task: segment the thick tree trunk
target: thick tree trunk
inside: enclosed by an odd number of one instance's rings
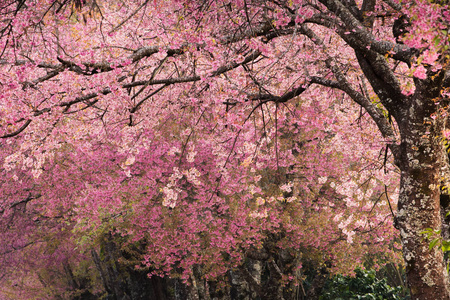
[[[436,230],[441,230],[440,198],[441,166],[442,149],[441,142],[439,138],[440,128],[430,117],[435,105],[431,100],[413,99],[411,104],[405,112],[405,118],[399,122],[401,137],[400,155],[397,163],[401,171],[400,193],[397,218],[400,231],[406,268],[408,285],[411,289],[412,299],[428,300],[445,299],[450,299],[449,280],[441,249],[437,247],[430,249],[430,241],[425,238],[423,231],[429,228]]]

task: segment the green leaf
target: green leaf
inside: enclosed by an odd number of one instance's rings
[[[439,43],[440,45],[441,39],[440,38],[436,36],[433,40],[434,40],[434,46],[437,47],[438,47]]]
[[[428,234],[433,230],[431,228],[427,228],[420,233],[422,234]]]
[[[450,251],[450,241],[443,240],[442,243],[442,251],[445,252],[446,252]]]
[[[434,234],[432,233],[434,233],[432,228],[427,228],[421,232],[419,233],[426,236],[426,239],[430,239]]]
[[[430,243],[429,248],[430,250],[435,247],[440,240],[442,238],[436,238]]]

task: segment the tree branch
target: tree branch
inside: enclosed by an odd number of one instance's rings
[[[340,70],[336,65],[332,65],[329,60],[327,64],[332,71],[337,80],[338,84],[338,88],[346,93],[351,99],[364,108],[375,122],[382,135],[386,140],[389,147],[395,158],[399,157],[400,150],[397,144],[397,138],[391,124],[389,122],[384,113],[382,109],[378,107],[373,103],[366,97],[351,87],[350,83],[347,80]]]
[[[393,58],[409,64],[415,54],[415,50],[405,45],[393,43],[388,41],[378,41],[366,27],[338,0],[320,0],[320,2],[326,6],[330,11],[336,14],[341,20],[345,24],[345,28],[337,28],[338,34],[353,48],[365,53],[370,49],[384,56],[387,55]]]
[[[0,138],[8,138],[16,136],[22,132],[30,125],[31,121],[31,119],[29,119],[25,121],[25,122],[20,128],[13,132],[6,134],[2,136],[0,136]]]

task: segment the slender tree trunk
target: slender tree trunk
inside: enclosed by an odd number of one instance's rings
[[[426,229],[440,230],[442,225],[440,210],[440,194],[442,147],[439,137],[441,129],[430,117],[436,108],[434,102],[428,98],[427,100],[419,99],[421,93],[416,93],[407,109],[404,110],[404,119],[398,122],[401,136],[400,157],[397,163],[401,171],[400,193],[397,219],[402,241],[408,285],[411,289],[412,299],[428,300],[445,299],[450,299],[449,280],[441,249],[437,247],[430,249],[430,240],[427,240],[422,232]]]
[[[200,300],[200,297],[198,291],[198,285],[197,280],[193,272],[192,275],[190,277],[191,284],[189,286],[189,295],[187,299],[188,300]]]

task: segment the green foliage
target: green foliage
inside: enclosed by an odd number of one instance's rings
[[[430,228],[428,228],[423,231],[420,233],[426,236],[426,239],[430,241],[429,248],[430,250],[434,248],[436,246],[440,246],[442,250],[444,253],[450,251],[450,241],[443,240],[441,236],[441,230],[434,230]],[[447,212],[446,217],[450,214],[448,213]]]
[[[426,236],[425,238],[429,241],[430,241],[429,248],[430,250],[437,246],[439,246],[443,252],[444,254],[445,259],[447,263],[447,264],[446,268],[448,273],[450,269],[450,263],[449,259],[450,253],[450,241],[448,240],[444,240],[441,235],[441,230],[434,230],[430,228],[428,228],[423,231],[420,233]],[[445,218],[449,216],[450,212],[446,212]]]
[[[386,283],[386,279],[382,279],[380,280],[376,278],[375,271],[371,270],[363,270],[359,268],[355,270],[355,277],[349,276],[336,275],[327,282],[319,299],[322,300],[351,300],[355,299],[362,300],[399,300],[404,299],[399,296],[401,292],[401,287],[391,287]]]

